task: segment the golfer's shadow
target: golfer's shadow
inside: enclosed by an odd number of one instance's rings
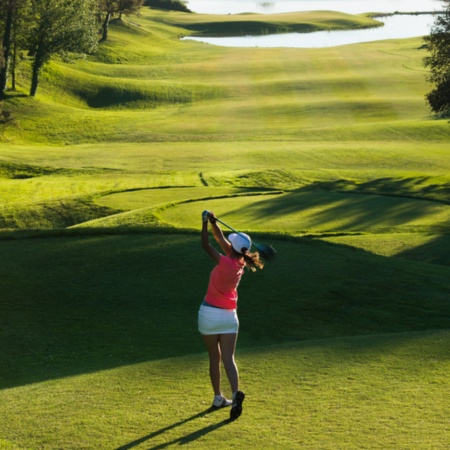
[[[141,438],[117,448],[114,450],[127,450],[139,445],[171,430],[193,420],[200,418],[217,410],[218,409],[209,408],[193,416],[161,429]],[[163,449],[171,445],[177,444],[181,445],[189,443],[203,436],[228,424],[232,422],[232,419],[227,419],[220,422],[208,426],[189,434],[166,443],[150,447],[149,450]]]

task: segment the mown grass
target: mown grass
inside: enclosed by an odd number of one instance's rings
[[[0,362],[2,432],[0,437],[3,448],[143,448],[189,444],[197,448],[207,448],[218,439],[225,439],[225,446],[252,447],[263,441],[268,445],[298,448],[357,448],[368,443],[368,436],[377,436],[375,448],[441,445],[448,438],[444,420],[447,403],[442,394],[448,381],[445,356],[448,332],[420,333],[416,330],[448,330],[448,268],[373,256],[341,245],[327,245],[319,241],[270,239],[278,251],[278,260],[257,274],[246,274],[241,284],[240,316],[241,324],[238,357],[243,387],[248,394],[244,414],[238,425],[228,423],[226,412],[209,413],[207,358],[195,329],[196,310],[205,288],[205,277],[211,265],[206,255],[199,256],[199,235],[161,234],[147,229],[147,234],[101,235],[101,229],[92,235],[1,242],[2,258],[10,262],[0,270],[0,278],[6,294],[1,309],[2,352]],[[336,340],[336,336],[356,336],[352,339]]]
[[[199,234],[146,233],[104,236],[98,233],[92,235],[2,241],[2,257],[10,263],[1,269],[1,280],[7,296],[2,304],[1,327],[3,333],[1,375],[4,388],[155,359],[184,355],[203,351],[201,340],[195,338],[196,310],[204,292],[211,263],[200,251]],[[256,274],[246,274],[240,288],[242,303],[240,310],[242,325],[240,345],[244,348],[317,338],[447,328],[449,324],[447,268],[374,256],[361,251],[304,238],[298,241],[271,239],[278,252],[279,260]]]
[[[90,449],[165,448],[186,445],[195,448],[259,448],[445,448],[449,438],[446,423],[448,374],[447,354],[449,325],[449,128],[446,122],[430,117],[423,99],[428,88],[421,60],[426,53],[420,38],[320,49],[229,49],[178,40],[179,36],[191,32],[161,13],[144,9],[142,16],[112,23],[110,41],[101,45],[99,53],[71,64],[55,61],[45,69],[37,99],[21,96],[28,81],[23,69],[19,75],[20,91],[4,101],[15,120],[1,129],[0,176],[0,237],[2,301],[0,305],[0,448]],[[243,415],[236,424],[227,422],[228,411],[208,412],[211,397],[205,351],[196,329],[196,312],[204,292],[211,263],[201,250],[199,239],[200,212],[210,208],[228,222],[275,246],[279,257],[261,272],[244,275],[240,288],[238,361],[247,398]],[[206,18],[187,14],[193,21]]]
[[[238,360],[247,394],[243,417],[233,424],[227,421],[228,411],[208,412],[209,402],[200,400],[208,387],[204,376],[208,365],[204,354],[149,362],[67,378],[49,381],[2,391],[4,403],[0,416],[8,419],[3,428],[12,439],[1,440],[3,448],[21,449],[16,443],[35,441],[36,447],[57,448],[64,442],[67,448],[129,449],[174,448],[183,445],[199,449],[208,449],[220,442],[221,448],[258,448],[357,449],[364,447],[375,449],[396,448],[445,448],[449,437],[445,419],[448,405],[442,393],[448,389],[448,362],[445,351],[449,338],[448,332],[432,332],[374,336],[331,340],[319,340],[238,351]],[[44,420],[58,414],[58,421]],[[25,415],[19,413],[22,408],[29,412]]]
[[[332,11],[307,11],[302,12],[271,14],[262,14],[250,13],[227,15],[201,14],[191,14],[179,12],[162,12],[156,16],[156,20],[194,31],[196,35],[219,36],[270,34],[292,32],[309,32],[323,30],[331,30],[364,28],[382,26],[381,22],[365,15],[353,15]]]
[[[389,41],[326,49],[231,49],[177,40],[183,30],[155,22],[155,12],[144,11],[143,17],[133,19],[133,24],[118,22],[111,30],[111,40],[101,46],[101,53],[71,65],[54,62],[44,73],[38,99],[11,98],[10,104],[19,122],[4,131],[4,139],[17,143],[36,142],[67,145],[91,142],[217,141],[254,140],[350,141],[384,140],[388,141],[415,140],[448,140],[448,128],[445,122],[430,120],[424,99],[428,88],[421,59],[427,54],[419,38],[401,41]],[[25,87],[26,77],[18,82]]]

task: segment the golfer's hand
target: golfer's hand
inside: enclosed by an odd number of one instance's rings
[[[211,211],[209,211],[209,220],[211,224],[215,224],[216,222],[216,218],[213,212]]]
[[[206,210],[202,212],[202,222],[208,222],[210,213],[208,210]]]

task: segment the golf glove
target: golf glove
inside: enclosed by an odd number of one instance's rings
[[[204,210],[206,211],[203,211],[202,216],[202,221],[204,222],[208,222],[209,217],[209,213],[210,214],[208,210]]]

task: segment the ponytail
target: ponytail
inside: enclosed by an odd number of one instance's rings
[[[258,252],[251,253],[245,252],[243,255],[246,266],[247,267],[252,271],[256,271],[256,268],[263,269],[264,265],[263,261],[260,260]]]

